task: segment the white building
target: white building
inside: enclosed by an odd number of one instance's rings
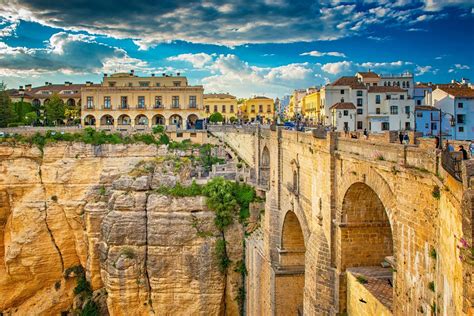
[[[386,74],[380,76],[380,80],[378,86],[397,87],[404,89],[407,91],[409,97],[412,98],[414,95],[414,79],[413,74],[409,72],[406,72],[402,74]]]
[[[441,110],[442,113],[441,118],[442,121],[441,126],[443,134],[447,134],[448,139],[465,140],[470,140],[474,139],[474,89],[465,86],[453,85],[438,85],[438,88],[433,91],[432,94],[433,106]],[[451,121],[453,121],[454,126],[452,126]]]
[[[373,132],[377,132],[393,130],[411,130],[414,125],[414,100],[408,97],[408,91],[397,86],[371,86],[368,91],[368,121],[369,131]]]
[[[415,106],[430,105],[431,107],[432,103],[431,94],[434,87],[431,83],[426,84],[422,83],[418,83],[415,85],[413,98],[415,102]]]
[[[331,125],[337,129],[335,130],[342,131],[356,131],[356,107],[353,103],[349,102],[340,102],[335,104],[330,108],[331,116],[333,120]]]

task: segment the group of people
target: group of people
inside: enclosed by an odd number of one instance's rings
[[[467,160],[474,157],[474,140],[471,140],[470,144],[469,145],[469,155],[468,152],[464,147],[464,145],[459,145],[458,147],[458,151],[462,153],[462,158],[463,160]],[[454,151],[454,147],[450,142],[449,144],[449,140],[446,140],[444,148],[449,152],[453,152]]]
[[[410,139],[408,133],[400,131],[398,136],[399,138],[399,140],[400,144],[404,144],[408,145],[410,141]]]

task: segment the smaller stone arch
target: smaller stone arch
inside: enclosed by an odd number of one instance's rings
[[[196,114],[190,114],[187,119],[187,127],[191,129],[194,129],[196,127],[196,123],[199,118],[198,117]]]
[[[87,115],[84,119],[84,125],[89,126],[95,126],[96,124],[96,118],[92,115]]]
[[[147,116],[143,114],[140,114],[135,117],[135,125],[146,126],[150,125],[149,124],[149,120]]]
[[[269,187],[270,183],[270,152],[267,146],[264,146],[262,151],[259,169],[260,167],[260,184],[266,187]]]
[[[34,107],[38,107],[41,106],[41,101],[38,99],[33,99],[32,104]]]
[[[43,102],[44,106],[45,105],[50,102],[50,99],[45,99]]]
[[[103,126],[113,126],[115,121],[113,117],[111,115],[105,114],[107,115],[103,115],[100,120],[100,125]]]
[[[164,116],[160,114],[157,114],[152,117],[152,125],[166,125],[166,120]]]
[[[126,115],[127,114],[123,114],[119,116],[117,121],[118,125],[126,126],[131,125],[131,120],[130,116]]]
[[[70,107],[75,107],[76,103],[74,99],[72,98],[70,98],[66,101],[66,105]]]
[[[181,116],[177,114],[173,114],[172,116],[171,114],[169,121],[170,121],[170,125],[174,125],[178,128],[181,128],[183,125],[183,120]]]

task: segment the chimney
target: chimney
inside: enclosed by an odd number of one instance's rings
[[[53,84],[50,82],[47,84],[50,86]]]
[[[177,76],[180,76],[180,72],[177,72]]]
[[[45,84],[45,86],[48,86],[49,84],[50,83],[46,81]]]
[[[90,81],[86,81],[86,86],[91,86],[92,82]]]
[[[32,85],[31,84],[27,84],[26,86],[25,84],[25,88],[27,91],[31,91],[32,87]]]
[[[151,77],[155,77],[155,74],[153,73],[152,72]]]
[[[106,73],[104,73],[104,77],[107,77],[109,75]]]
[[[71,82],[65,81],[64,85],[65,83],[65,86],[70,86]]]
[[[166,75],[166,73],[162,73],[162,76],[165,77]]]

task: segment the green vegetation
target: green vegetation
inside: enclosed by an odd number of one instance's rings
[[[428,288],[433,292],[435,292],[435,284],[432,280],[430,283],[429,281]]]
[[[435,260],[436,260],[437,256],[437,254],[436,249],[432,248],[430,251],[430,257]]]
[[[434,186],[432,191],[432,195],[434,198],[439,200],[440,198],[440,190],[439,186]]]
[[[213,146],[209,144],[205,144],[200,146],[200,151],[199,149],[200,155],[200,160],[203,167],[206,171],[210,171],[212,169],[212,165],[217,164],[221,164],[225,162],[225,160],[221,158],[216,157],[212,155],[212,150]]]
[[[227,269],[230,265],[232,261],[228,258],[227,251],[226,246],[227,248],[227,242],[222,238],[216,241],[215,248],[215,254],[219,268],[219,271],[224,274],[226,274]]]
[[[163,133],[165,129],[164,126],[160,125],[156,125],[158,126],[154,126],[152,129],[152,132],[155,134],[159,134]]]
[[[64,119],[65,119],[65,107],[64,103],[60,97],[56,92],[55,94],[53,94],[50,100],[46,103],[45,108],[45,118],[48,125],[60,125],[62,124]]]
[[[90,284],[86,278],[84,268],[80,265],[67,268],[64,272],[64,278],[67,279],[71,277],[76,277],[77,282],[75,287],[73,291],[75,295],[81,295],[85,301],[87,301],[83,309],[79,311],[79,315],[84,316],[94,316],[99,315],[99,309],[96,303],[92,299],[92,289]]]
[[[90,299],[85,305],[81,312],[80,311],[80,316],[96,316],[100,315],[99,311],[99,307],[97,305],[94,301]]]
[[[2,81],[0,84],[0,127],[6,127],[11,123],[15,122],[17,120],[17,116],[15,112],[9,96],[6,90],[6,86]]]
[[[367,278],[361,275],[358,275],[357,277],[356,275],[356,279],[359,283],[363,284],[367,284],[368,282]]]
[[[134,259],[136,257],[135,253],[132,248],[126,247],[121,250],[121,255],[128,259]]]
[[[223,115],[222,114],[218,112],[216,112],[212,113],[209,117],[209,122],[214,123],[222,122],[224,119]]]
[[[203,194],[203,186],[199,185],[194,180],[190,186],[183,186],[179,183],[178,183],[173,187],[169,187],[163,186],[155,190],[156,192],[161,194],[166,195],[177,197],[198,196]]]

